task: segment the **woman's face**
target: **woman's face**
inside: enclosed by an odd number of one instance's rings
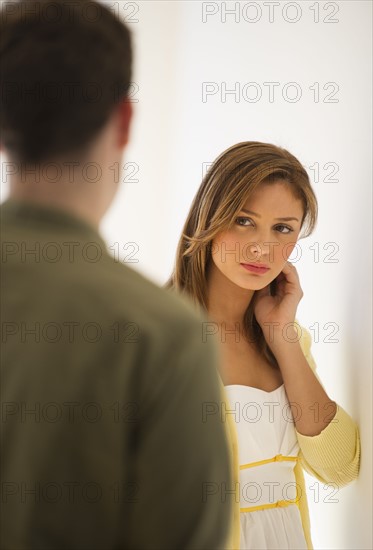
[[[283,268],[295,246],[300,232],[303,213],[302,201],[294,197],[287,184],[277,179],[274,183],[261,185],[244,205],[243,209],[235,219],[235,224],[229,231],[225,231],[217,235],[212,244],[212,262],[228,279],[240,287],[247,289],[258,290],[263,288],[276,278]],[[269,267],[268,271],[261,273],[256,273],[248,270],[241,264],[254,264],[259,263]],[[277,218],[297,218],[286,220]]]

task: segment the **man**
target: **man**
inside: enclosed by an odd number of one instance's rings
[[[231,484],[231,459],[220,414],[204,414],[221,400],[217,371],[218,353],[214,343],[202,340],[202,323],[206,321],[186,299],[160,288],[112,257],[99,233],[99,224],[117,192],[118,182],[112,165],[119,164],[128,139],[132,112],[128,94],[131,78],[131,42],[128,30],[105,6],[94,2],[27,1],[4,3],[1,15],[1,146],[7,157],[3,172],[10,180],[10,197],[1,205],[2,259],[1,265],[2,499],[1,549],[75,549],[224,549],[230,531],[232,506],[222,493]]]

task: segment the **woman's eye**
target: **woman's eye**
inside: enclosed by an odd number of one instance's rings
[[[251,222],[251,218],[241,217],[236,218],[237,224],[247,228],[248,224],[242,223],[240,222]],[[278,231],[283,234],[288,234],[292,232],[294,230],[288,226],[281,224],[276,226],[276,231],[278,227],[287,229],[287,231],[282,231],[284,230]]]
[[[239,217],[238,217],[236,221],[238,221],[238,224],[239,225],[245,225],[241,223],[239,223],[241,221],[250,221],[250,219],[249,218]]]
[[[283,231],[279,231],[284,234],[288,234],[292,232],[294,230],[289,227],[285,225],[280,225],[276,227],[282,227],[288,230],[288,231],[284,233]]]

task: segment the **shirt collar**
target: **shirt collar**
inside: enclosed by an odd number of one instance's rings
[[[88,239],[97,241],[101,244],[104,250],[106,250],[106,244],[99,232],[93,225],[71,212],[61,208],[37,203],[21,199],[17,199],[10,197],[3,202],[0,206],[1,210],[1,217],[2,221],[11,218],[15,219],[19,222],[30,220],[52,226],[64,227],[69,231],[76,231],[81,233],[85,233]]]

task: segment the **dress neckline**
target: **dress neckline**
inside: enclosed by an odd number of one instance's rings
[[[261,389],[246,385],[240,384],[231,384],[223,386],[226,388],[233,387],[237,387],[250,388],[248,389],[259,391],[263,393],[270,394],[271,394],[277,391],[283,387],[284,387],[284,383],[280,385],[280,386],[273,390],[269,392]]]

